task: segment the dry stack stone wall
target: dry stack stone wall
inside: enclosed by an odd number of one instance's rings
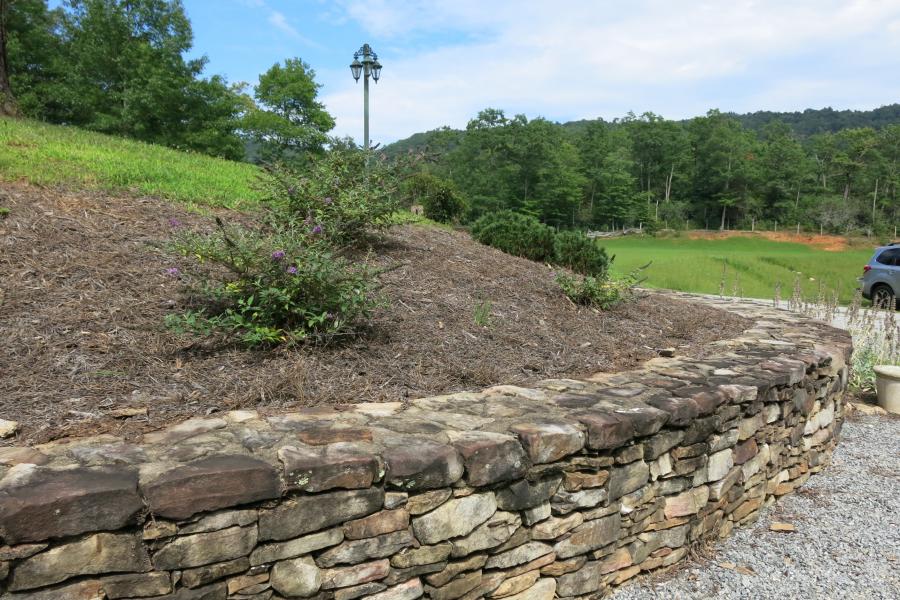
[[[537,600],[599,595],[642,572],[675,564],[698,541],[723,537],[827,465],[840,430],[851,342],[845,332],[756,304],[703,299],[755,320],[740,338],[715,343],[705,359],[658,358],[636,371],[576,380],[547,380],[529,389],[507,386],[401,403],[367,404],[265,417],[248,410],[195,419],[147,435],[137,445],[109,436],[0,450],[0,598],[63,599],[132,598],[264,600],[282,598],[412,600],[416,598]]]

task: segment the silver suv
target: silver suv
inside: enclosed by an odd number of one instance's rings
[[[900,309],[900,255],[900,244],[896,243],[877,248],[869,262],[865,265],[863,277],[859,279],[862,285],[862,293],[863,297],[872,301],[874,305],[886,307],[893,305]]]

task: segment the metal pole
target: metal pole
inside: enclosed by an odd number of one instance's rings
[[[364,67],[364,149],[368,150],[370,145],[369,138],[369,66],[367,62]]]

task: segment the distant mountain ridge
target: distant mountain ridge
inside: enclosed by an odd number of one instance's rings
[[[880,129],[888,125],[900,123],[900,103],[894,103],[871,110],[836,110],[830,107],[790,112],[759,111],[743,114],[725,113],[741,122],[749,130],[760,131],[770,122],[779,120],[787,124],[799,135],[803,137],[850,128],[869,127]],[[448,127],[424,132],[418,132],[406,138],[385,146],[385,152],[394,155],[411,150],[421,150],[429,146],[436,135],[447,132]],[[562,123],[563,127],[575,133],[589,123],[600,119],[586,119]],[[462,133],[462,130],[449,129],[449,133]],[[686,122],[691,119],[684,119],[679,122]]]

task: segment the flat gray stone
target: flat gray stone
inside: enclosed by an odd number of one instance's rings
[[[306,556],[278,562],[274,565],[271,571],[270,580],[273,589],[283,596],[292,597],[308,597],[317,593],[323,584],[324,574],[317,566],[311,557]]]
[[[475,487],[521,478],[527,470],[528,462],[523,448],[515,437],[496,433],[474,431],[451,435],[451,442],[463,458],[467,483]]]
[[[408,529],[365,539],[347,541],[324,552],[315,560],[320,567],[331,567],[341,564],[356,564],[369,560],[391,556],[416,543]]]
[[[271,509],[259,509],[259,537],[260,541],[275,540],[286,540],[371,514],[381,509],[385,493],[379,488],[371,488],[363,490],[329,492],[282,501],[279,505]]]
[[[142,486],[142,490],[148,502],[152,513],[163,518],[186,519],[197,513],[231,507],[281,497],[280,483],[275,469],[266,462],[243,455],[226,455],[201,459],[169,471],[156,480]]]
[[[252,552],[250,556],[250,564],[255,566],[296,557],[339,544],[345,539],[340,527],[331,529],[281,542],[258,545]]]
[[[497,491],[497,506],[503,510],[516,511],[532,508],[544,503],[553,496],[559,487],[562,480],[562,475],[554,475],[535,482],[524,480],[517,481],[508,487]]]
[[[205,533],[176,537],[154,554],[153,561],[156,568],[162,570],[182,569],[231,560],[250,554],[257,541],[257,526],[242,527],[236,526],[227,529]]]
[[[12,468],[0,483],[0,537],[8,544],[40,541],[52,538],[60,538],[99,530],[117,530],[133,523],[144,506],[137,489],[138,479],[137,472],[131,469],[116,467],[59,469],[22,464]]]
[[[562,420],[544,420],[542,421],[528,421],[512,425],[509,430],[518,436],[531,462],[537,464],[551,463],[560,460],[569,455],[577,453],[584,447],[586,436],[575,423]]]
[[[415,535],[421,543],[430,545],[452,538],[467,535],[493,515],[497,508],[495,496],[492,492],[487,492],[450,500],[427,514],[413,518],[412,527]]]
[[[644,486],[649,480],[649,465],[641,460],[627,465],[617,466],[611,469],[609,484],[609,500],[613,501]]]
[[[619,513],[615,513],[609,516],[594,520],[585,522],[573,530],[572,534],[556,544],[554,548],[559,559],[564,559],[583,554],[610,544],[616,541],[620,535],[621,523],[621,517]]]
[[[349,443],[336,443],[323,446],[288,446],[280,449],[278,455],[284,466],[284,478],[289,489],[297,489],[309,492],[319,492],[337,488],[348,489],[362,489],[370,487],[377,478],[379,466],[377,457],[357,444]]]
[[[64,543],[26,559],[16,566],[10,578],[8,589],[12,591],[28,590],[61,582],[76,576],[123,572],[141,573],[151,569],[150,559],[139,535],[128,533],[98,533],[73,542]]]
[[[386,467],[385,480],[390,484],[404,490],[419,490],[445,487],[459,480],[464,473],[464,465],[457,451],[452,446],[422,439],[385,449],[382,454]]]

